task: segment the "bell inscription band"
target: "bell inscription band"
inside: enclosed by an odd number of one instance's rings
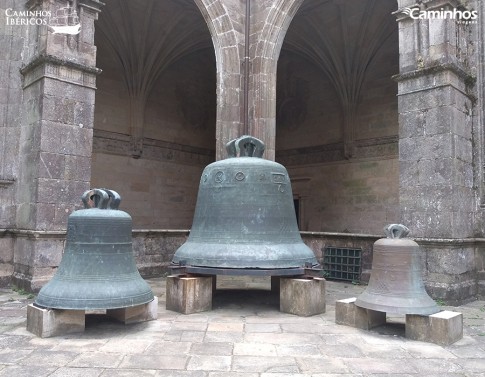
[[[372,270],[368,286],[355,302],[356,306],[377,311],[395,314],[406,314],[429,315],[441,311],[434,301],[426,292],[422,278],[420,264],[420,252],[418,244],[409,238],[405,238],[409,233],[409,228],[399,224],[392,224],[385,227],[386,238],[380,239],[374,243]]]
[[[312,250],[303,243],[297,225],[290,180],[286,169],[278,163],[263,159],[264,147],[263,142],[251,136],[243,136],[228,143],[226,147],[229,158],[209,164],[202,173],[193,223],[188,240],[175,253],[172,263],[213,268],[236,269],[284,269],[319,265]]]
[[[130,215],[118,209],[121,199],[115,191],[104,189],[95,189],[84,192],[82,198],[85,208],[74,212],[69,216],[65,251],[58,269],[52,280],[41,289],[34,304],[45,308],[81,310],[100,309],[112,309],[125,308],[141,305],[151,301],[155,298],[149,286],[142,278],[137,269],[132,250],[132,220]]]

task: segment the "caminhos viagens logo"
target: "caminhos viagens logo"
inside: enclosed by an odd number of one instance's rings
[[[402,10],[402,13],[406,14],[411,18],[417,20],[421,19],[425,19],[434,20],[432,19],[441,20],[450,19],[455,20],[459,23],[471,24],[472,23],[477,23],[478,15],[478,11],[474,10],[461,10],[456,8],[450,9],[446,9],[442,8],[438,10],[422,10],[418,7],[407,7]]]

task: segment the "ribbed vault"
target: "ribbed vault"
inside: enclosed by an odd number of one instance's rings
[[[147,99],[157,80],[165,69],[184,57],[195,52],[206,49],[213,49],[211,37],[206,24],[193,0],[166,0],[162,1],[152,0],[137,1],[115,0],[107,0],[96,26],[96,33],[98,50],[108,49],[118,62],[129,97],[130,109],[130,125],[133,148],[132,153],[134,157],[141,157],[143,144],[144,115]]]
[[[377,0],[353,1],[329,0],[325,1],[318,0],[305,0],[292,22],[287,34],[282,49],[298,55],[309,61],[328,77],[338,97],[342,109],[343,119],[343,131],[344,153],[347,158],[351,158],[353,151],[354,133],[357,121],[358,108],[367,74],[376,55],[386,47],[386,42],[391,38],[397,39],[397,24],[391,13],[396,9],[396,2]]]

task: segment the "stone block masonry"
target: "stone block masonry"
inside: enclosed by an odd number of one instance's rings
[[[41,338],[45,338],[83,332],[85,331],[85,323],[86,311],[82,310],[67,310],[43,308],[30,303],[27,307],[27,330]],[[158,298],[156,297],[152,301],[146,304],[124,308],[106,310],[106,315],[126,324],[130,324],[154,320],[158,317]]]
[[[195,276],[173,275],[167,277],[166,290],[166,308],[183,314],[189,314],[212,310],[213,280],[213,276]]]
[[[24,64],[20,72],[23,77],[23,98],[20,125],[19,172],[17,182],[17,196],[16,227],[27,231],[30,236],[14,243],[15,251],[13,283],[28,290],[38,290],[50,277],[63,250],[54,233],[65,229],[68,214],[81,205],[79,195],[90,187],[94,102],[95,78],[99,71],[95,66],[95,55],[93,27],[101,3],[94,0],[87,0],[79,3],[79,11],[83,29],[76,37],[59,34],[53,34],[45,28],[30,29],[26,43],[30,48],[24,57]],[[45,2],[30,4],[33,10],[49,11],[54,14],[61,2]]]
[[[280,311],[300,316],[311,316],[324,313],[326,309],[325,292],[325,279],[321,278],[303,278],[280,278]]]
[[[463,315],[460,313],[449,311],[444,311],[428,316],[406,315],[406,337],[410,339],[430,342],[445,346],[455,343],[463,337]]]
[[[433,343],[444,346],[452,344],[463,338],[463,316],[461,313],[449,311],[443,311],[430,315],[415,315],[409,314],[405,316],[405,335],[407,339]],[[337,324],[349,326],[367,330],[386,324],[386,313],[359,307],[355,305],[356,298],[348,298],[350,299],[337,300],[335,308],[335,321]]]

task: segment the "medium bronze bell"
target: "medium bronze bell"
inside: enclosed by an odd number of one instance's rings
[[[405,238],[409,232],[408,228],[399,224],[391,224],[385,228],[387,238],[380,239],[374,243],[372,269],[368,287],[355,301],[355,305],[364,308],[394,314],[408,314],[429,315],[441,311],[431,297],[426,292],[422,278],[420,264],[420,254],[418,244],[409,238]]]
[[[36,305],[48,308],[80,310],[124,308],[148,303],[154,299],[153,293],[148,285],[141,277],[136,266],[132,250],[132,220],[129,214],[118,209],[121,198],[115,191],[103,189],[94,189],[85,192],[82,197],[85,209],[75,211],[69,216],[66,242],[64,254],[55,276],[40,291],[35,301]]]
[[[312,250],[303,243],[297,225],[290,180],[286,169],[278,163],[261,158],[264,152],[264,144],[259,140],[250,136],[243,136],[228,143],[226,147],[230,158],[212,163],[205,168],[201,178],[192,228],[188,240],[175,253],[172,263],[215,268],[238,269],[286,269],[318,264]]]

